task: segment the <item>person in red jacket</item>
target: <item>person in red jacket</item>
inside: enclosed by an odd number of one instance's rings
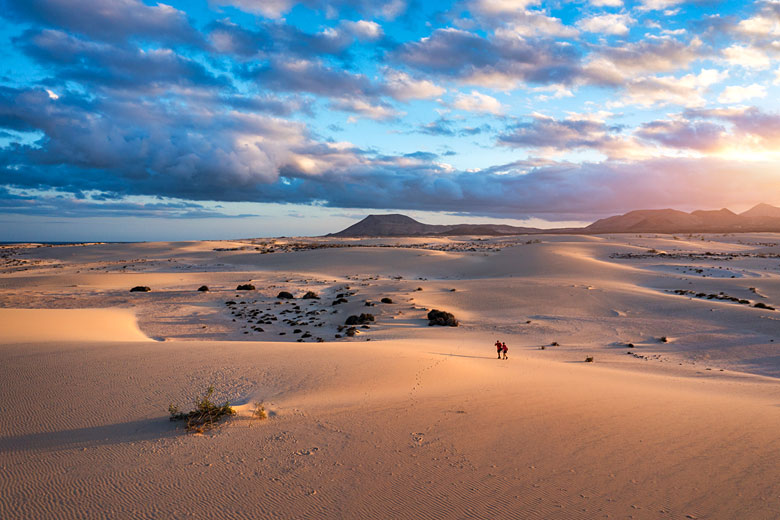
[[[506,343],[502,342],[501,349],[503,353],[503,359],[505,360],[509,358],[507,356],[508,348],[506,344]]]
[[[502,342],[498,340],[495,343],[495,345],[497,349],[498,359],[501,359],[502,348]]]

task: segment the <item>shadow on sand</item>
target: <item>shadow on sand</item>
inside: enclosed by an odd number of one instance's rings
[[[0,453],[38,450],[53,451],[59,451],[98,446],[112,445],[150,440],[156,440],[181,435],[181,431],[177,432],[175,424],[171,423],[166,417],[153,418],[107,425],[14,436],[0,436]]]

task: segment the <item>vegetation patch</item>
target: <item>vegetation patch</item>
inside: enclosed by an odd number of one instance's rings
[[[435,326],[433,325],[444,326],[448,326],[457,327],[459,323],[452,313],[444,311],[433,309],[427,315],[429,322],[428,326]]]
[[[169,405],[170,421],[184,421],[186,430],[193,433],[202,433],[217,426],[219,422],[226,418],[236,414],[235,410],[231,407],[229,401],[220,406],[212,402],[211,398],[214,392],[214,387],[210,386],[204,395],[195,399],[195,409],[188,412],[181,412],[177,406]]]

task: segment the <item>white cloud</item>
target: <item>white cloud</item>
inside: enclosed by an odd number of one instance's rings
[[[335,109],[354,113],[369,119],[376,120],[385,120],[394,119],[403,115],[395,111],[391,106],[372,104],[364,100],[356,99],[341,98],[331,102],[331,107]],[[351,122],[354,121],[354,118],[350,118]]]
[[[474,90],[469,95],[460,93],[456,98],[453,107],[462,110],[473,112],[482,112],[497,115],[503,111],[503,107],[497,99]]]
[[[766,87],[757,84],[753,84],[748,86],[727,86],[718,98],[719,103],[739,103],[749,99],[766,97],[767,91]]]
[[[638,7],[639,10],[647,11],[656,10],[664,10],[682,3],[683,0],[642,0],[640,5]]]
[[[629,14],[603,14],[601,15],[596,15],[584,18],[578,22],[577,26],[586,32],[616,35],[624,35],[629,32],[629,28],[635,21]]]
[[[386,84],[386,88],[392,97],[399,100],[405,101],[413,99],[427,99],[436,97],[442,95],[445,91],[445,89],[428,80],[417,80],[411,77],[407,74],[399,71],[388,70],[385,74]]]
[[[360,20],[356,22],[352,21],[346,21],[342,22],[342,25],[345,29],[347,31],[358,39],[368,41],[377,39],[382,37],[384,33],[381,27],[378,23],[371,21]]]
[[[743,34],[751,36],[776,36],[780,35],[780,19],[760,14],[753,17],[740,21],[737,25],[736,30]]]
[[[277,19],[292,8],[293,0],[211,0],[210,3],[220,6],[233,6],[246,12],[258,14],[268,18]]]
[[[737,45],[733,45],[723,50],[723,54],[725,59],[729,64],[746,68],[762,70],[769,68],[771,63],[769,58],[762,50],[755,47]]]
[[[623,0],[590,0],[591,5],[595,7],[623,7]]]
[[[688,107],[697,107],[706,104],[704,96],[710,87],[722,81],[728,77],[728,72],[711,69],[703,69],[698,75],[688,74],[679,78],[671,76],[657,76],[640,78],[629,83],[626,87],[626,94],[621,103],[614,103],[609,106],[618,106],[622,104],[631,104],[645,106],[675,104]]]
[[[470,5],[470,9],[485,14],[504,14],[522,12],[529,6],[539,4],[539,0],[475,0]]]

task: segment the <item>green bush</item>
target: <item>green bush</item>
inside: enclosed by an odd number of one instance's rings
[[[181,412],[177,406],[169,405],[170,421],[186,421],[185,427],[187,431],[195,433],[202,433],[215,427],[219,421],[236,414],[235,410],[231,407],[229,401],[220,407],[212,402],[211,398],[214,392],[214,387],[210,386],[207,390],[204,396],[200,397],[195,400],[195,409],[188,412]]]

